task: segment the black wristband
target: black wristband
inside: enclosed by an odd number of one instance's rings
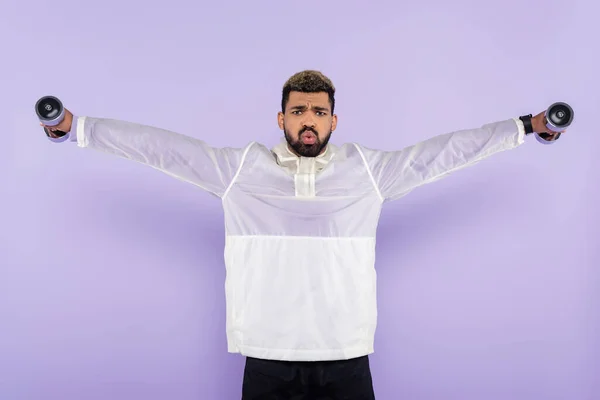
[[[528,115],[520,116],[519,119],[523,122],[525,130],[525,134],[528,135],[532,133],[533,133],[533,129],[531,120],[532,118],[532,114],[530,114]]]

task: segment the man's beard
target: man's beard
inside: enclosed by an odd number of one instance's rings
[[[294,141],[291,136],[288,130],[284,126],[284,131],[286,140],[290,147],[299,155],[305,157],[314,157],[318,156],[327,145],[331,136],[331,131],[329,131],[322,141],[318,132],[311,128],[303,128],[298,134],[298,139]],[[301,139],[301,134],[308,131],[310,131],[316,136],[315,143],[311,144],[304,144]]]

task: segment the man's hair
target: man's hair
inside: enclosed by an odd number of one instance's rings
[[[281,107],[282,105],[282,112],[285,112],[286,106],[289,99],[289,94],[293,91],[307,93],[313,93],[326,92],[328,95],[331,108],[331,112],[333,115],[335,104],[335,88],[331,80],[319,71],[311,70],[306,70],[297,73],[290,77],[283,86]]]

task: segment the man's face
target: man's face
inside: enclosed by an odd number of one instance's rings
[[[284,130],[285,136],[290,147],[297,155],[307,157],[315,157],[321,153],[325,148],[330,138],[331,134],[335,129],[337,124],[337,116],[332,114],[327,92],[311,93],[291,92],[286,106],[285,113],[278,112],[278,122],[280,129]]]

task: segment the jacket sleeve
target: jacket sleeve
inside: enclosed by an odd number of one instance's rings
[[[524,143],[525,131],[522,122],[516,118],[503,121],[487,124],[479,128],[462,130],[439,135],[406,148],[396,151],[384,151],[369,149],[356,145],[363,158],[382,201],[397,200],[419,186],[438,180],[454,172],[466,167],[471,166],[488,157],[506,150],[513,149]]]
[[[178,179],[195,185],[220,198],[224,196],[240,169],[252,143],[243,148],[215,148],[207,145],[204,141],[167,130],[120,120],[85,117],[80,116],[73,119],[72,128],[66,140],[77,143],[79,147],[91,149],[142,163]]]

